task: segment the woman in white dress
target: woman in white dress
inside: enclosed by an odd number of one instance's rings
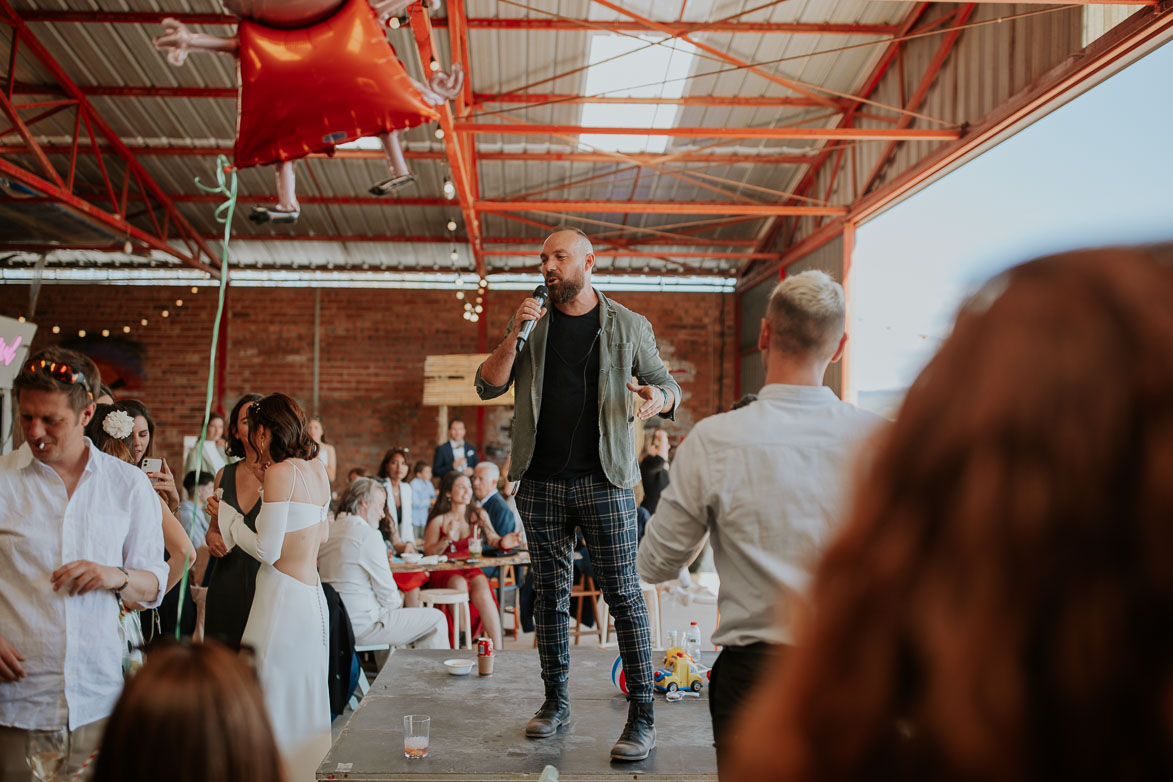
[[[309,434],[319,448],[318,458],[324,465],[331,484],[337,479],[337,458],[335,446],[324,441],[324,427],[320,416],[312,416],[309,420],[308,426]]]
[[[262,504],[253,533],[240,515],[225,504],[219,523],[226,547],[240,546],[262,563],[257,576],[255,596],[241,642],[255,650],[258,675],[275,733],[286,766],[288,782],[312,780],[331,743],[328,673],[329,628],[327,607],[315,565],[319,548],[326,538],[330,487],[324,467],[316,457],[318,448],[309,435],[306,417],[296,402],[283,394],[272,394],[251,405],[248,414],[249,441],[260,457],[258,470],[263,474]]]

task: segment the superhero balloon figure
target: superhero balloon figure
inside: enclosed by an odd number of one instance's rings
[[[164,20],[165,34],[153,40],[157,50],[169,49],[168,61],[175,66],[182,65],[191,50],[215,51],[236,55],[239,65],[239,97],[234,163],[237,168],[274,164],[279,202],[271,207],[254,207],[249,216],[254,222],[293,223],[300,215],[295,190],[294,161],[315,153],[330,153],[338,145],[364,137],[379,137],[387,157],[391,176],[369,188],[373,195],[385,195],[414,180],[404,158],[397,134],[402,130],[439,119],[435,107],[458,94],[463,86],[463,69],[454,63],[451,76],[437,70],[425,85],[409,77],[386,37],[383,23],[411,4],[412,0],[223,0],[226,8],[241,19],[236,36],[228,38],[192,32],[176,19]],[[440,0],[427,0],[434,9]]]

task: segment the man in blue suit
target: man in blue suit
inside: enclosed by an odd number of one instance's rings
[[[438,445],[435,450],[433,464],[433,478],[441,479],[450,472],[457,470],[466,475],[471,477],[478,462],[476,450],[464,441],[466,431],[464,423],[461,418],[453,418],[450,422],[448,430],[449,441]]]
[[[497,485],[500,475],[499,469],[494,462],[482,462],[475,467],[472,482],[474,494],[478,502],[487,513],[494,529],[498,535],[504,535],[517,530],[517,519],[510,507],[497,490]]]

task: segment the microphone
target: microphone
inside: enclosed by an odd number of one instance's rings
[[[528,339],[534,328],[537,321],[527,321],[523,326],[517,340],[516,350],[519,354],[523,349]],[[533,291],[532,297],[537,300],[539,307],[544,307],[548,299],[549,292],[547,287],[543,284],[539,284]]]

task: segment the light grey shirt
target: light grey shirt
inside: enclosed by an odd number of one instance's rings
[[[813,566],[842,522],[851,492],[857,453],[883,419],[839,400],[828,387],[776,385],[763,386],[756,401],[746,407],[702,420],[679,446],[672,468],[672,481],[664,492],[638,549],[637,568],[642,579],[656,584],[673,578],[697,555],[707,533],[711,537],[715,563],[721,582],[718,600],[721,621],[712,641],[719,645],[742,646],[757,642],[792,643],[795,608],[804,599]]]
[[[98,450],[87,438],[88,462],[71,497],[58,473],[34,457],[28,443],[0,458],[0,634],[24,656],[25,680],[0,685],[0,725],[29,729],[50,729],[68,723],[70,730],[109,716],[123,687],[122,660],[124,650],[119,631],[119,600],[106,588],[75,596],[53,591],[50,575],[64,564],[79,560],[152,572],[160,587],[146,607],[159,605],[169,572],[163,558],[162,506],[144,471]]]
[[[402,598],[390,569],[387,550],[380,533],[363,519],[355,515],[341,514],[330,527],[328,540],[319,547],[318,569],[321,580],[331,585],[338,593],[347,609],[356,637],[364,635],[384,613],[402,607]]]

